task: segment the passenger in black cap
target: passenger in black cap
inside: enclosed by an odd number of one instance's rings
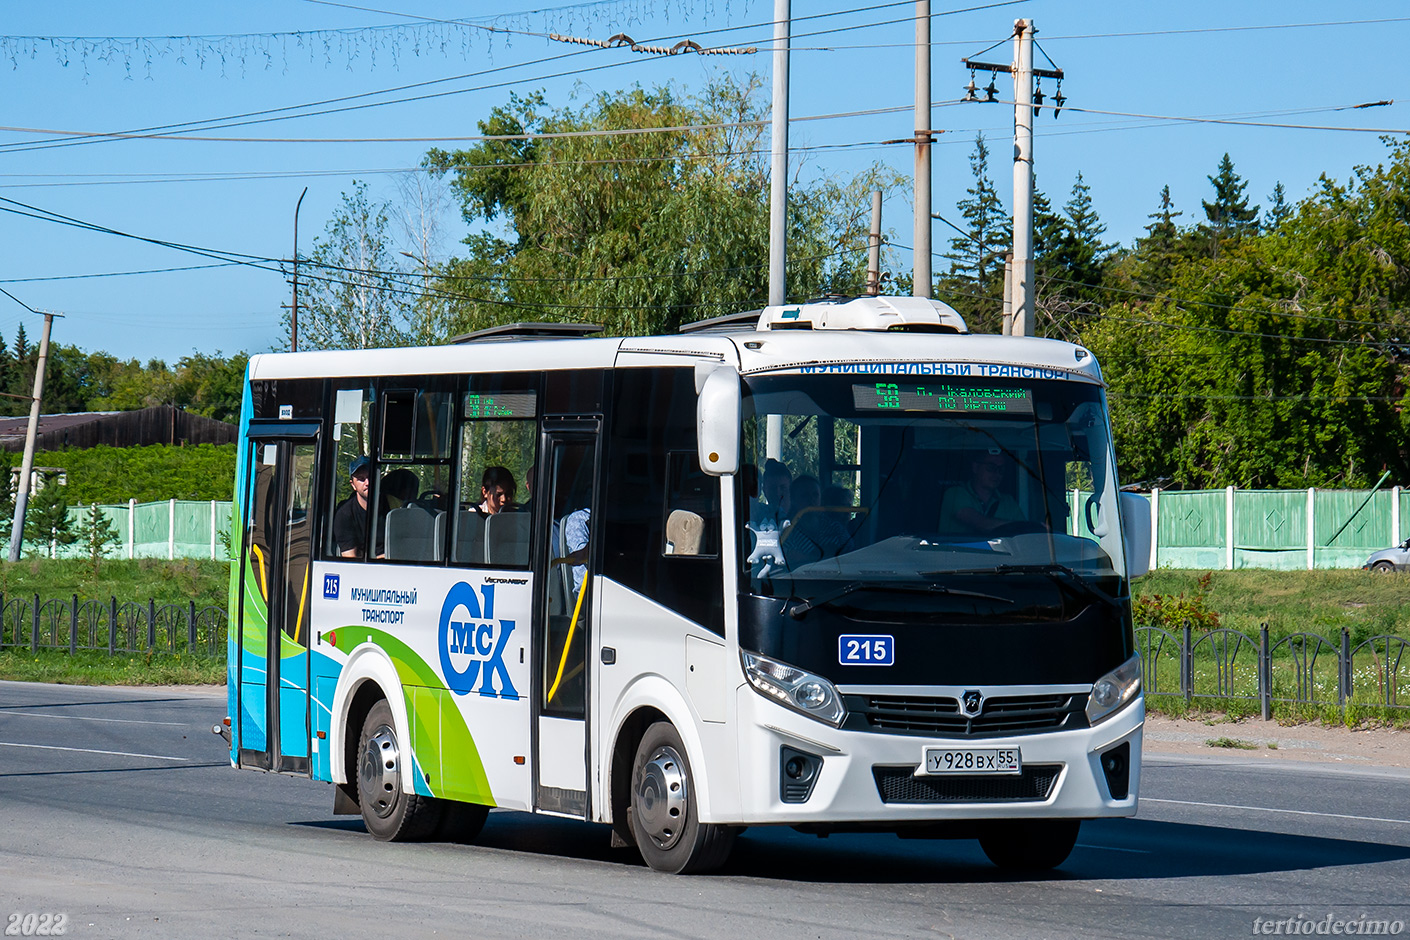
[[[371,482],[370,461],[367,456],[357,456],[348,468],[352,494],[336,508],[333,519],[333,536],[338,553],[343,557],[360,558],[364,556],[367,536]],[[375,551],[376,557],[383,557],[382,545],[378,544]],[[379,531],[379,541],[383,534]]]

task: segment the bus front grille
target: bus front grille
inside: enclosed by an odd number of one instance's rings
[[[1026,734],[1085,727],[1087,694],[1072,694],[997,696],[985,700],[979,715],[970,717],[963,715],[957,698],[872,695],[848,695],[846,699],[851,727],[887,733],[955,737],[978,737]]]
[[[1030,802],[1046,800],[1062,768],[1061,764],[1025,766],[1019,775],[986,775],[964,774],[915,777],[915,766],[873,766],[873,775],[883,803]]]

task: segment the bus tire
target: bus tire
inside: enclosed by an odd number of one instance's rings
[[[483,805],[442,799],[443,814],[435,835],[438,840],[462,844],[472,843],[479,835],[486,821],[490,807]]]
[[[1074,847],[1080,830],[1081,820],[1061,819],[1019,820],[998,821],[988,824],[979,837],[980,846],[988,858],[1001,869],[1020,871],[1042,871],[1054,868],[1066,860]]]
[[[359,804],[367,830],[379,841],[419,841],[433,834],[442,820],[443,805],[433,798],[403,792],[402,771],[410,759],[398,737],[392,712],[386,700],[382,699],[373,704],[364,721],[359,742],[357,768]]]
[[[706,872],[722,866],[731,851],[736,832],[728,826],[703,824],[699,821],[695,791],[685,747],[677,730],[669,722],[661,721],[648,727],[638,746],[632,768],[630,803],[630,822],[634,840],[646,863],[656,871],[677,874]]]

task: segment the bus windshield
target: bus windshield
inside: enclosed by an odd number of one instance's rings
[[[740,500],[741,570],[752,594],[796,599],[795,618],[817,604],[876,614],[947,610],[987,619],[1067,619],[1089,604],[1121,595],[1124,572],[1113,456],[1101,387],[1077,380],[905,378],[877,373],[746,377]]]

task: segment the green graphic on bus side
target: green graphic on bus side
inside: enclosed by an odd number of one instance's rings
[[[416,762],[433,796],[489,805],[496,805],[477,747],[461,713],[439,675],[406,644],[387,633],[364,625],[350,625],[324,633],[322,639],[346,654],[365,642],[374,643],[389,655],[396,668],[403,687]]]

